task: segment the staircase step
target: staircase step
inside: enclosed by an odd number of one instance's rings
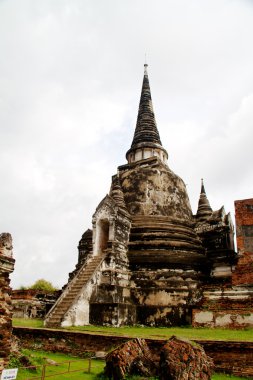
[[[59,326],[62,319],[67,311],[72,305],[74,300],[78,295],[82,289],[86,284],[94,273],[102,259],[103,259],[103,255],[99,256],[91,258],[93,259],[88,263],[84,264],[85,265],[72,281],[73,283],[70,282],[70,287],[65,289],[62,298],[58,303],[55,308],[51,313],[49,312],[47,319],[48,320],[47,325],[52,327]],[[64,293],[66,294],[64,297]]]
[[[85,281],[82,281],[78,284],[73,285],[70,289],[70,291],[73,291],[80,290],[87,281],[83,282]]]

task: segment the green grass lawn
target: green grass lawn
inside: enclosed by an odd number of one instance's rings
[[[71,331],[81,331],[95,334],[99,334],[123,336],[148,338],[167,339],[173,335],[183,338],[189,339],[210,340],[220,340],[253,341],[253,329],[236,330],[207,328],[179,327],[162,328],[152,327],[143,327],[139,326],[129,327],[112,327],[94,326],[88,325],[90,326],[81,326],[66,328]],[[43,328],[43,321],[38,319],[19,319],[15,318],[13,321],[13,326],[18,326],[38,328]]]
[[[162,328],[152,327],[118,327],[120,328],[112,327],[88,326],[79,326],[77,327],[72,327],[67,329],[74,331],[82,331],[96,333],[100,333],[108,335],[128,336],[133,337],[152,338],[163,339],[167,339],[173,335],[183,338],[190,339],[215,340],[226,340],[249,341],[253,341],[253,329],[243,330],[214,329],[208,328],[179,327]]]
[[[80,359],[76,357],[69,356],[59,353],[55,353],[39,351],[23,350],[24,354],[30,358],[34,366],[36,366],[36,370],[30,370],[19,368],[17,380],[32,380],[41,379],[42,369],[44,364],[46,364],[45,369],[45,375],[53,375],[52,377],[48,377],[48,379],[72,380],[92,380],[96,378],[98,374],[102,372],[105,364],[105,361],[92,359],[91,362],[90,373],[89,370],[89,363],[88,359]],[[48,365],[47,360],[48,359],[52,360],[58,364],[56,365]],[[14,366],[18,363],[13,362]]]
[[[13,326],[27,327],[38,328],[42,328],[44,327],[42,319],[38,319],[22,318],[13,318],[12,320]]]

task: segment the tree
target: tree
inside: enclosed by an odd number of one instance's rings
[[[36,290],[47,291],[52,292],[58,290],[52,283],[44,279],[38,279],[33,285],[28,288]]]

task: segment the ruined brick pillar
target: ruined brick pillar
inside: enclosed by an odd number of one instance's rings
[[[232,279],[233,285],[248,285],[253,284],[253,199],[239,200],[235,201],[235,208],[236,230],[237,241],[238,257],[238,263],[234,272]]]
[[[8,233],[2,233],[0,236],[0,374],[5,366],[7,365],[10,352],[11,345],[12,323],[11,316],[12,318],[11,309],[11,292],[9,275],[14,271],[14,265],[15,261],[12,256],[12,236]]]

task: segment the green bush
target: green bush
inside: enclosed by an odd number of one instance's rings
[[[58,290],[58,288],[56,287],[50,282],[44,279],[39,279],[32,285],[27,287],[22,285],[19,289],[22,290],[26,290],[31,289],[35,290],[44,291],[52,292]]]

